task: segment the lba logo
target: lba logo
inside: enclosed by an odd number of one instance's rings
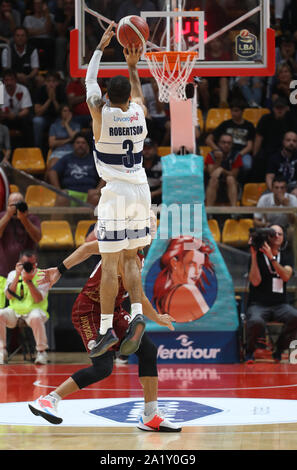
[[[193,346],[194,341],[189,340],[189,336],[185,334],[180,334],[176,339],[180,344],[175,348],[166,348],[164,344],[161,344],[158,348],[158,358],[163,359],[200,359],[216,359],[218,354],[221,352],[221,348],[200,348]]]

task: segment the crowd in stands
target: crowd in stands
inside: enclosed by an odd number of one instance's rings
[[[69,34],[75,23],[74,0],[1,0],[0,5],[0,20],[1,74],[4,85],[4,101],[0,108],[0,134],[1,160],[10,161],[15,147],[36,147],[41,149],[46,166],[45,181],[65,191],[76,191],[77,182],[81,177],[82,159],[77,157],[75,148],[78,135],[81,141],[85,136],[88,158],[92,144],[91,119],[86,102],[84,78],[72,78],[69,73]],[[297,159],[297,107],[292,99],[292,85],[297,73],[297,37],[296,2],[289,0],[276,0],[271,3],[272,25],[276,31],[276,68],[274,77],[231,77],[203,78],[198,87],[198,106],[205,123],[210,109],[230,109],[230,117],[209,131],[201,125],[197,133],[197,154],[202,147],[210,149],[205,157],[205,178],[206,206],[221,204],[235,206],[240,199],[245,184],[251,182],[266,182],[268,191],[272,191],[273,179],[280,174],[286,178],[287,190],[292,196],[297,197],[297,177],[295,168]],[[159,101],[157,82],[152,78],[142,79],[142,90],[148,110],[148,142],[145,147],[145,165],[151,185],[153,202],[161,202],[161,167],[157,149],[161,146],[170,146],[170,115],[168,105]],[[116,21],[128,14],[139,14],[143,10],[162,10],[162,2],[155,0],[96,1],[89,0],[88,6],[108,17],[114,17]],[[222,10],[222,2],[212,2],[212,20],[208,26],[208,33],[214,31],[241,13],[232,0],[225,0],[229,7]],[[92,54],[101,33],[97,20],[91,15],[86,15],[86,60]],[[213,40],[206,49],[206,60],[230,60],[231,54],[224,40]],[[96,202],[100,196],[98,181],[91,181],[86,170],[86,185],[81,192],[83,200]],[[244,117],[244,111],[249,108],[268,110],[255,124]],[[117,55],[117,41],[114,39],[103,60],[121,60]],[[104,94],[108,79],[100,79],[100,85]],[[57,197],[57,205],[61,205],[62,197]],[[214,10],[222,16],[213,15]]]
[[[21,147],[36,147],[41,149],[46,169],[39,177],[59,190],[55,202],[57,206],[74,205],[65,194],[96,207],[102,185],[95,169],[92,151],[91,117],[87,106],[84,78],[72,78],[69,73],[69,35],[75,24],[74,0],[0,0],[0,73],[4,86],[3,103],[0,107],[0,161],[10,162],[15,149]],[[205,206],[226,205],[235,206],[240,203],[244,187],[248,183],[266,183],[266,189],[258,201],[258,208],[285,207],[297,207],[297,105],[292,98],[292,82],[297,79],[297,0],[275,0],[271,2],[272,26],[276,32],[276,68],[274,77],[225,77],[203,78],[198,87],[198,104],[204,124],[211,108],[230,110],[230,116],[208,132],[200,121],[197,136],[197,155],[204,148],[208,149],[205,158]],[[0,277],[5,278],[16,267],[25,250],[30,260],[41,239],[40,219],[30,213],[28,206],[20,210],[16,204],[24,202],[24,195],[17,192],[10,194],[6,208],[0,208],[0,249],[1,255]],[[153,78],[141,79],[143,93],[148,110],[147,124],[148,134],[144,144],[143,161],[151,190],[152,204],[162,203],[162,168],[159,148],[170,145],[170,118],[169,107],[158,100],[158,86]],[[142,10],[160,10],[163,6],[163,0],[88,0],[88,6],[108,17],[114,17],[116,22],[125,15],[139,15]],[[225,0],[229,8],[222,9],[219,1],[208,2],[213,14],[209,16],[208,32],[215,31],[240,15],[239,1]],[[292,240],[292,225],[295,219],[291,214],[256,213],[254,215],[254,226],[261,227],[271,224],[282,225],[288,232],[288,239]],[[86,63],[89,60],[102,32],[96,19],[87,14],[85,27],[86,39]],[[206,60],[231,60],[232,53],[220,39],[211,42],[206,51]],[[123,61],[122,49],[114,38],[103,60]],[[250,108],[267,110],[255,124],[244,117],[245,110]],[[98,79],[104,96],[108,79]],[[44,350],[47,345],[40,345],[40,352]]]
[[[91,146],[91,119],[85,100],[85,90],[84,79],[69,77],[69,32],[74,26],[74,0],[31,0],[1,0],[0,7],[1,73],[4,86],[4,102],[0,109],[0,133],[1,157],[7,161],[16,147],[37,147],[41,149],[47,166],[46,178],[49,183],[50,168],[66,154],[73,151],[73,140],[78,132],[85,134]],[[292,143],[297,129],[297,108],[290,98],[292,91],[291,85],[297,75],[297,58],[296,7],[294,1],[276,0],[271,5],[273,27],[277,32],[275,77],[204,78],[198,86],[198,104],[205,120],[211,108],[230,108],[232,117],[208,133],[201,127],[197,141],[197,154],[201,146],[211,147],[205,163],[207,205],[220,203],[220,193],[227,195],[225,202],[232,205],[240,197],[244,183],[265,181],[271,191],[272,175],[285,171],[289,191],[294,193],[293,170],[289,171],[289,166],[294,166],[296,147],[287,155],[287,149],[281,149],[285,133],[291,132]],[[158,88],[155,79],[142,79],[143,94],[149,111],[147,121],[149,137],[154,142],[156,155],[160,146],[170,146],[170,118],[168,106],[158,100]],[[127,14],[140,14],[140,10],[159,10],[162,2],[151,0],[102,1],[90,0],[87,4],[107,17],[113,17],[117,20]],[[98,23],[94,17],[86,15],[86,57],[91,55],[101,33]],[[206,60],[231,59],[230,52],[223,41],[213,40],[206,51]],[[223,14],[208,26],[210,33],[237,14],[234,2],[228,1],[228,19],[221,9],[221,2],[213,2],[212,8]],[[271,112],[262,117],[256,125],[243,118],[245,108],[266,108]],[[233,138],[230,152],[222,151],[220,141],[223,135],[223,140]],[[104,94],[107,79],[100,79],[100,84]],[[109,53],[116,54],[115,38]],[[229,189],[217,192],[221,183]]]

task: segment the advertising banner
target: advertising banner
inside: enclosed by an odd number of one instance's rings
[[[202,157],[195,155],[180,156],[172,154],[162,158],[162,203],[158,230],[146,257],[142,274],[145,293],[159,314],[170,314],[174,319],[175,334],[148,320],[146,331],[151,332],[163,332],[174,342],[180,333],[196,333],[194,337],[189,337],[189,341],[194,341],[198,349],[203,336],[202,332],[208,332],[210,336],[204,335],[203,348],[221,349],[217,359],[221,362],[238,361],[239,357],[236,351],[238,323],[238,316],[232,279],[208,226],[204,202],[204,162]],[[228,351],[227,345],[233,336],[232,353]],[[214,360],[206,352],[205,360]],[[157,342],[162,338],[154,335]],[[177,356],[174,360],[181,360]]]

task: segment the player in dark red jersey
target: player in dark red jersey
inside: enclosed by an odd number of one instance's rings
[[[57,407],[60,400],[73,393],[105,378],[111,374],[113,367],[115,351],[119,350],[122,354],[131,348],[135,350],[134,338],[126,334],[129,324],[129,314],[123,307],[123,303],[126,297],[125,282],[123,275],[122,261],[120,258],[119,269],[119,290],[116,300],[113,327],[120,341],[102,355],[95,357],[91,357],[92,345],[95,343],[100,325],[100,293],[101,263],[97,265],[75,302],[72,311],[72,318],[73,324],[82,338],[86,349],[90,354],[92,366],[76,372],[46,397],[40,397],[33,403],[29,403],[29,408],[34,414],[42,417],[53,424],[60,424],[63,420],[58,414]],[[139,378],[144,394],[144,411],[139,420],[137,428],[148,431],[173,432],[181,431],[181,428],[162,416],[157,406],[158,381],[157,360],[157,349],[145,332],[141,339],[139,347],[135,353],[138,357]],[[87,242],[72,253],[63,263],[64,268],[59,271],[57,267],[44,270],[44,276],[40,281],[41,283],[48,282],[51,286],[57,282],[61,275],[60,271],[67,270],[85,260],[94,254],[99,254],[98,242]],[[142,302],[143,312],[145,316],[159,324],[173,330],[172,319],[169,315],[159,315],[142,291]],[[140,268],[144,257],[139,251],[137,260]]]

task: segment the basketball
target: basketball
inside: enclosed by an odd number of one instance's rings
[[[147,22],[140,16],[131,15],[125,17],[120,20],[116,29],[116,36],[119,43],[125,48],[130,47],[133,45],[137,48],[144,46],[149,37],[149,28]]]

